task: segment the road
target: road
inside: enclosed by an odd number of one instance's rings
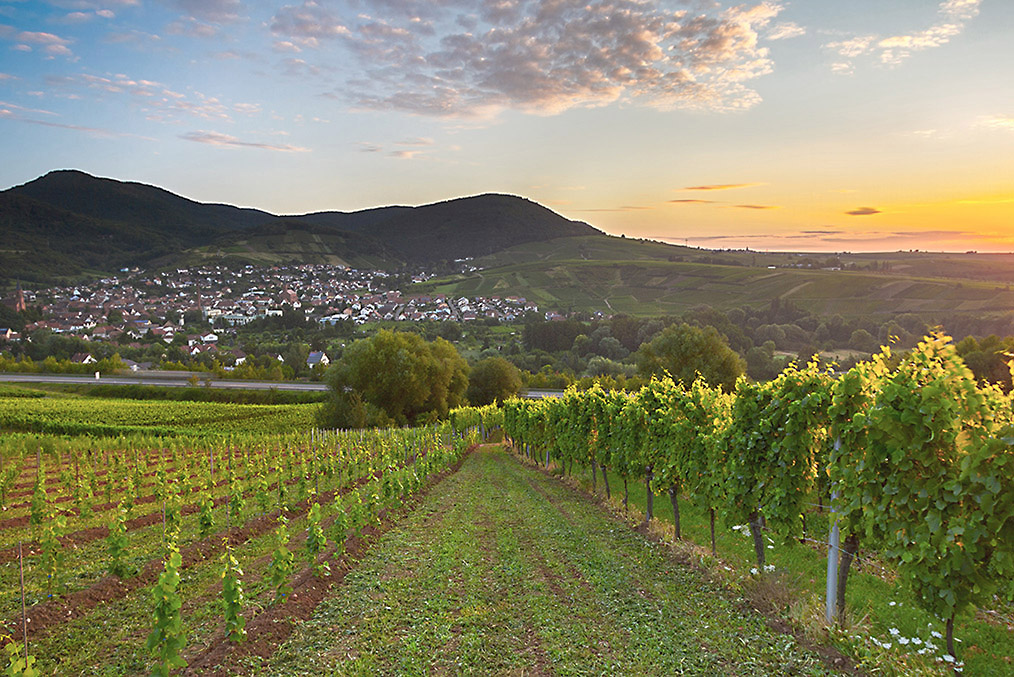
[[[0,382],[48,383],[87,385],[141,385],[171,387],[189,387],[193,385],[184,378],[155,374],[139,376],[104,376],[98,379],[86,376],[43,374],[0,373]],[[213,380],[206,383],[212,388],[293,391],[327,391],[327,386],[322,382],[290,382],[231,380]],[[199,385],[204,387],[206,382],[202,378]]]
[[[32,373],[0,373],[0,382],[45,383],[87,385],[141,385],[171,387],[188,387],[192,385],[187,379],[190,374],[173,376],[162,373],[153,372],[149,374],[132,376],[103,376],[97,379],[92,376],[46,374]],[[201,379],[200,387],[236,389],[321,392],[327,390],[326,384],[318,382],[224,380],[211,380],[207,382]],[[545,390],[531,390],[522,396],[532,399],[552,398],[561,396],[563,391]]]

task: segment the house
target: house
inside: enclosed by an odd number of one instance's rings
[[[307,366],[312,369],[318,366],[326,367],[330,364],[330,360],[324,351],[313,351],[309,353],[306,362]]]
[[[77,364],[85,364],[83,365],[94,364],[98,362],[93,356],[88,353],[75,353],[71,358],[71,362]]]

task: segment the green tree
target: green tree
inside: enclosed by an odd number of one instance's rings
[[[676,381],[688,388],[695,380],[698,373],[711,385],[721,387],[727,392],[733,390],[737,378],[745,372],[745,362],[729,346],[726,338],[713,327],[700,328],[684,324],[669,326],[651,341],[642,345],[637,354],[638,371],[645,376],[668,374]]]
[[[482,406],[498,401],[502,402],[511,397],[518,394],[522,386],[520,371],[512,364],[499,356],[480,360],[472,369],[469,375],[469,383],[467,393],[469,402],[475,406]]]
[[[450,409],[462,405],[468,384],[468,366],[453,345],[441,338],[428,342],[416,333],[382,331],[369,338],[358,340],[346,349],[341,361],[332,366],[325,379],[330,389],[329,400],[321,412],[321,424],[331,427],[359,427],[381,423],[385,417],[402,424],[434,417],[445,417]]]

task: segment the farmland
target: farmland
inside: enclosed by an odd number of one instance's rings
[[[572,393],[554,402],[511,401],[502,408],[457,409],[446,424],[410,429],[342,432],[313,430],[308,405],[248,405],[28,396],[13,387],[0,400],[4,434],[0,441],[0,622],[18,647],[28,627],[29,651],[43,674],[278,674],[419,674],[452,672],[562,674],[827,674],[858,669],[882,674],[945,674],[946,616],[924,609],[906,561],[892,554],[889,531],[865,543],[848,589],[845,622],[829,631],[822,621],[822,570],[826,565],[829,488],[816,474],[778,471],[777,467],[824,468],[826,457],[802,457],[825,448],[832,425],[820,415],[842,415],[853,376],[835,388],[815,367],[787,372],[769,384],[742,385],[733,395],[654,384],[637,394],[614,394],[595,407],[603,392]],[[866,393],[902,393],[906,373],[933,373],[992,413],[976,420],[995,437],[963,436],[969,457],[984,469],[978,476],[953,479],[949,493],[999,497],[991,515],[972,516],[982,524],[1006,514],[1008,400],[993,390],[973,391],[949,352],[930,339]],[[976,584],[997,593],[955,613],[953,635],[968,675],[1008,675],[1014,649],[1010,589],[1000,557]],[[666,491],[694,444],[725,450],[708,483],[684,481],[678,493],[681,534]],[[692,396],[705,406],[721,406],[731,437],[674,404]],[[717,482],[748,438],[753,467],[735,466],[742,482]],[[764,509],[761,554],[754,547],[755,516],[737,513],[738,491],[748,507]],[[484,435],[499,439],[502,425],[514,457],[489,444],[474,449]],[[853,448],[863,427],[839,422],[834,429]],[[946,397],[928,400],[939,407],[936,437],[946,441]],[[959,596],[971,595],[957,576],[932,583]],[[966,504],[957,499],[939,509],[953,527]],[[862,478],[829,473],[848,495]],[[718,508],[714,552],[709,548],[709,507]],[[750,430],[779,430],[768,447]],[[854,530],[867,516],[844,512],[843,522]],[[644,449],[658,448],[646,477]],[[1010,547],[1001,525],[994,549]],[[45,433],[45,422],[77,434]],[[770,403],[749,415],[751,401]],[[911,427],[900,439],[920,437]],[[757,483],[747,473],[768,475]]]
[[[769,630],[762,617],[742,608],[730,593],[675,560],[664,546],[642,538],[584,495],[539,472],[524,467],[501,452],[479,451],[470,456],[456,475],[446,480],[345,579],[343,594],[324,601],[314,618],[291,637],[257,674],[285,675],[474,673],[493,674],[828,674],[820,658],[788,636]]]
[[[475,261],[480,271],[435,279],[412,287],[414,291],[470,296],[519,295],[548,308],[570,311],[623,313],[640,316],[679,314],[703,303],[722,310],[743,306],[763,307],[773,298],[788,300],[811,312],[822,315],[840,314],[844,316],[918,314],[930,320],[954,313],[1000,314],[1014,306],[1014,292],[1010,291],[1008,259],[1001,256],[904,254],[848,255],[843,261],[862,267],[886,261],[892,271],[797,269],[799,255],[750,252],[709,252],[642,241],[573,237],[520,245]]]
[[[6,432],[0,446],[4,517],[0,525],[0,619],[14,649],[28,630],[29,650],[42,674],[137,674],[188,663],[202,674],[225,658],[269,652],[299,618],[305,617],[412,499],[461,458],[465,442],[436,427],[368,433],[312,432],[305,420],[289,417],[284,405],[276,425],[290,430],[283,434],[238,415],[258,405],[234,405],[227,410],[207,403],[165,403],[19,398],[0,402],[8,417],[4,422],[51,418],[53,426],[90,432],[76,436]],[[172,602],[153,616],[152,596]],[[222,616],[222,605],[231,598],[235,614]],[[248,627],[251,639],[233,652],[233,643],[246,637]],[[171,426],[150,425],[171,414]],[[48,405],[24,413],[23,403]],[[223,578],[223,566],[236,573],[236,579]],[[240,417],[234,426],[224,425],[231,413]]]

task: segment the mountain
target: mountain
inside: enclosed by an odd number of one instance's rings
[[[77,170],[57,170],[0,194],[0,277],[46,283],[77,276],[107,272],[129,265],[169,265],[173,263],[227,257],[245,261],[280,262],[335,262],[393,268],[409,264],[428,264],[487,255],[515,245],[577,235],[603,235],[588,224],[571,221],[534,202],[521,197],[491,194],[455,199],[423,206],[390,206],[351,212],[320,212],[302,215],[279,216],[261,210],[196,202],[154,186],[93,176]]]
[[[31,198],[63,210],[95,219],[118,222],[164,232],[189,244],[206,243],[208,234],[250,228],[264,223],[277,217],[266,212],[220,204],[204,204],[187,199],[160,188],[143,184],[96,177],[77,170],[62,170],[51,172],[33,181],[6,191]]]

